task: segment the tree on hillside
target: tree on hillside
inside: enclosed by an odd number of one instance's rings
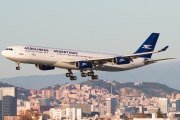
[[[161,111],[157,111],[156,114],[157,114],[157,118],[165,118],[165,117]]]
[[[19,120],[38,120],[39,118],[39,114],[35,113],[34,111],[28,110],[24,112],[21,112],[19,116]]]

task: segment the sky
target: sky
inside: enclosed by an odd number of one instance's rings
[[[180,39],[180,6],[180,0],[152,0],[148,1],[142,0],[135,1],[129,0],[52,0],[54,1],[46,0],[32,0],[28,1],[22,0],[0,0],[0,51],[4,50],[7,46],[20,45],[32,45],[48,47],[64,48],[97,52],[121,54],[129,54],[135,52],[137,49],[152,32],[156,32],[161,33],[155,49],[160,49],[167,45],[170,46],[166,52],[153,55],[153,58],[176,57],[178,62],[180,57],[179,51]],[[15,71],[15,63],[6,59],[0,54],[0,78],[8,78],[18,76],[54,74],[58,74],[66,73],[66,70],[61,69],[57,69],[53,71],[41,71],[36,69],[34,65],[21,64],[21,71]]]

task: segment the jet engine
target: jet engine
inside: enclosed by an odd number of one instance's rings
[[[112,59],[112,62],[115,64],[121,65],[122,64],[129,64],[130,63],[130,59],[126,58],[118,57],[116,57]]]
[[[77,62],[75,63],[77,64],[75,64],[77,68],[92,68],[92,63],[85,62],[81,61]]]
[[[47,70],[51,70],[55,69],[55,67],[48,65],[36,65],[38,64],[34,65],[41,70],[45,70],[43,71]]]

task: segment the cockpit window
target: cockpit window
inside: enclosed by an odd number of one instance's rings
[[[13,49],[11,48],[7,48],[4,50],[8,50],[13,51]]]

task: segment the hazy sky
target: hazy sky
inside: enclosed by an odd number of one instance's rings
[[[107,53],[126,54],[133,53],[144,41],[152,32],[156,32],[161,33],[157,44],[156,49],[160,49],[168,44],[170,47],[166,52],[153,55],[153,58],[175,57],[180,58],[179,50],[180,40],[180,0],[135,0],[88,0],[90,1],[84,0],[31,0],[27,1],[23,0],[0,0],[0,51],[4,50],[7,46],[18,45],[33,45],[53,47],[74,49],[90,51],[95,51]],[[54,71],[40,71],[32,65],[21,64],[21,71],[15,71],[15,63],[4,58],[0,54],[0,78],[39,74],[50,74],[65,73],[66,71],[61,69],[57,69]]]

